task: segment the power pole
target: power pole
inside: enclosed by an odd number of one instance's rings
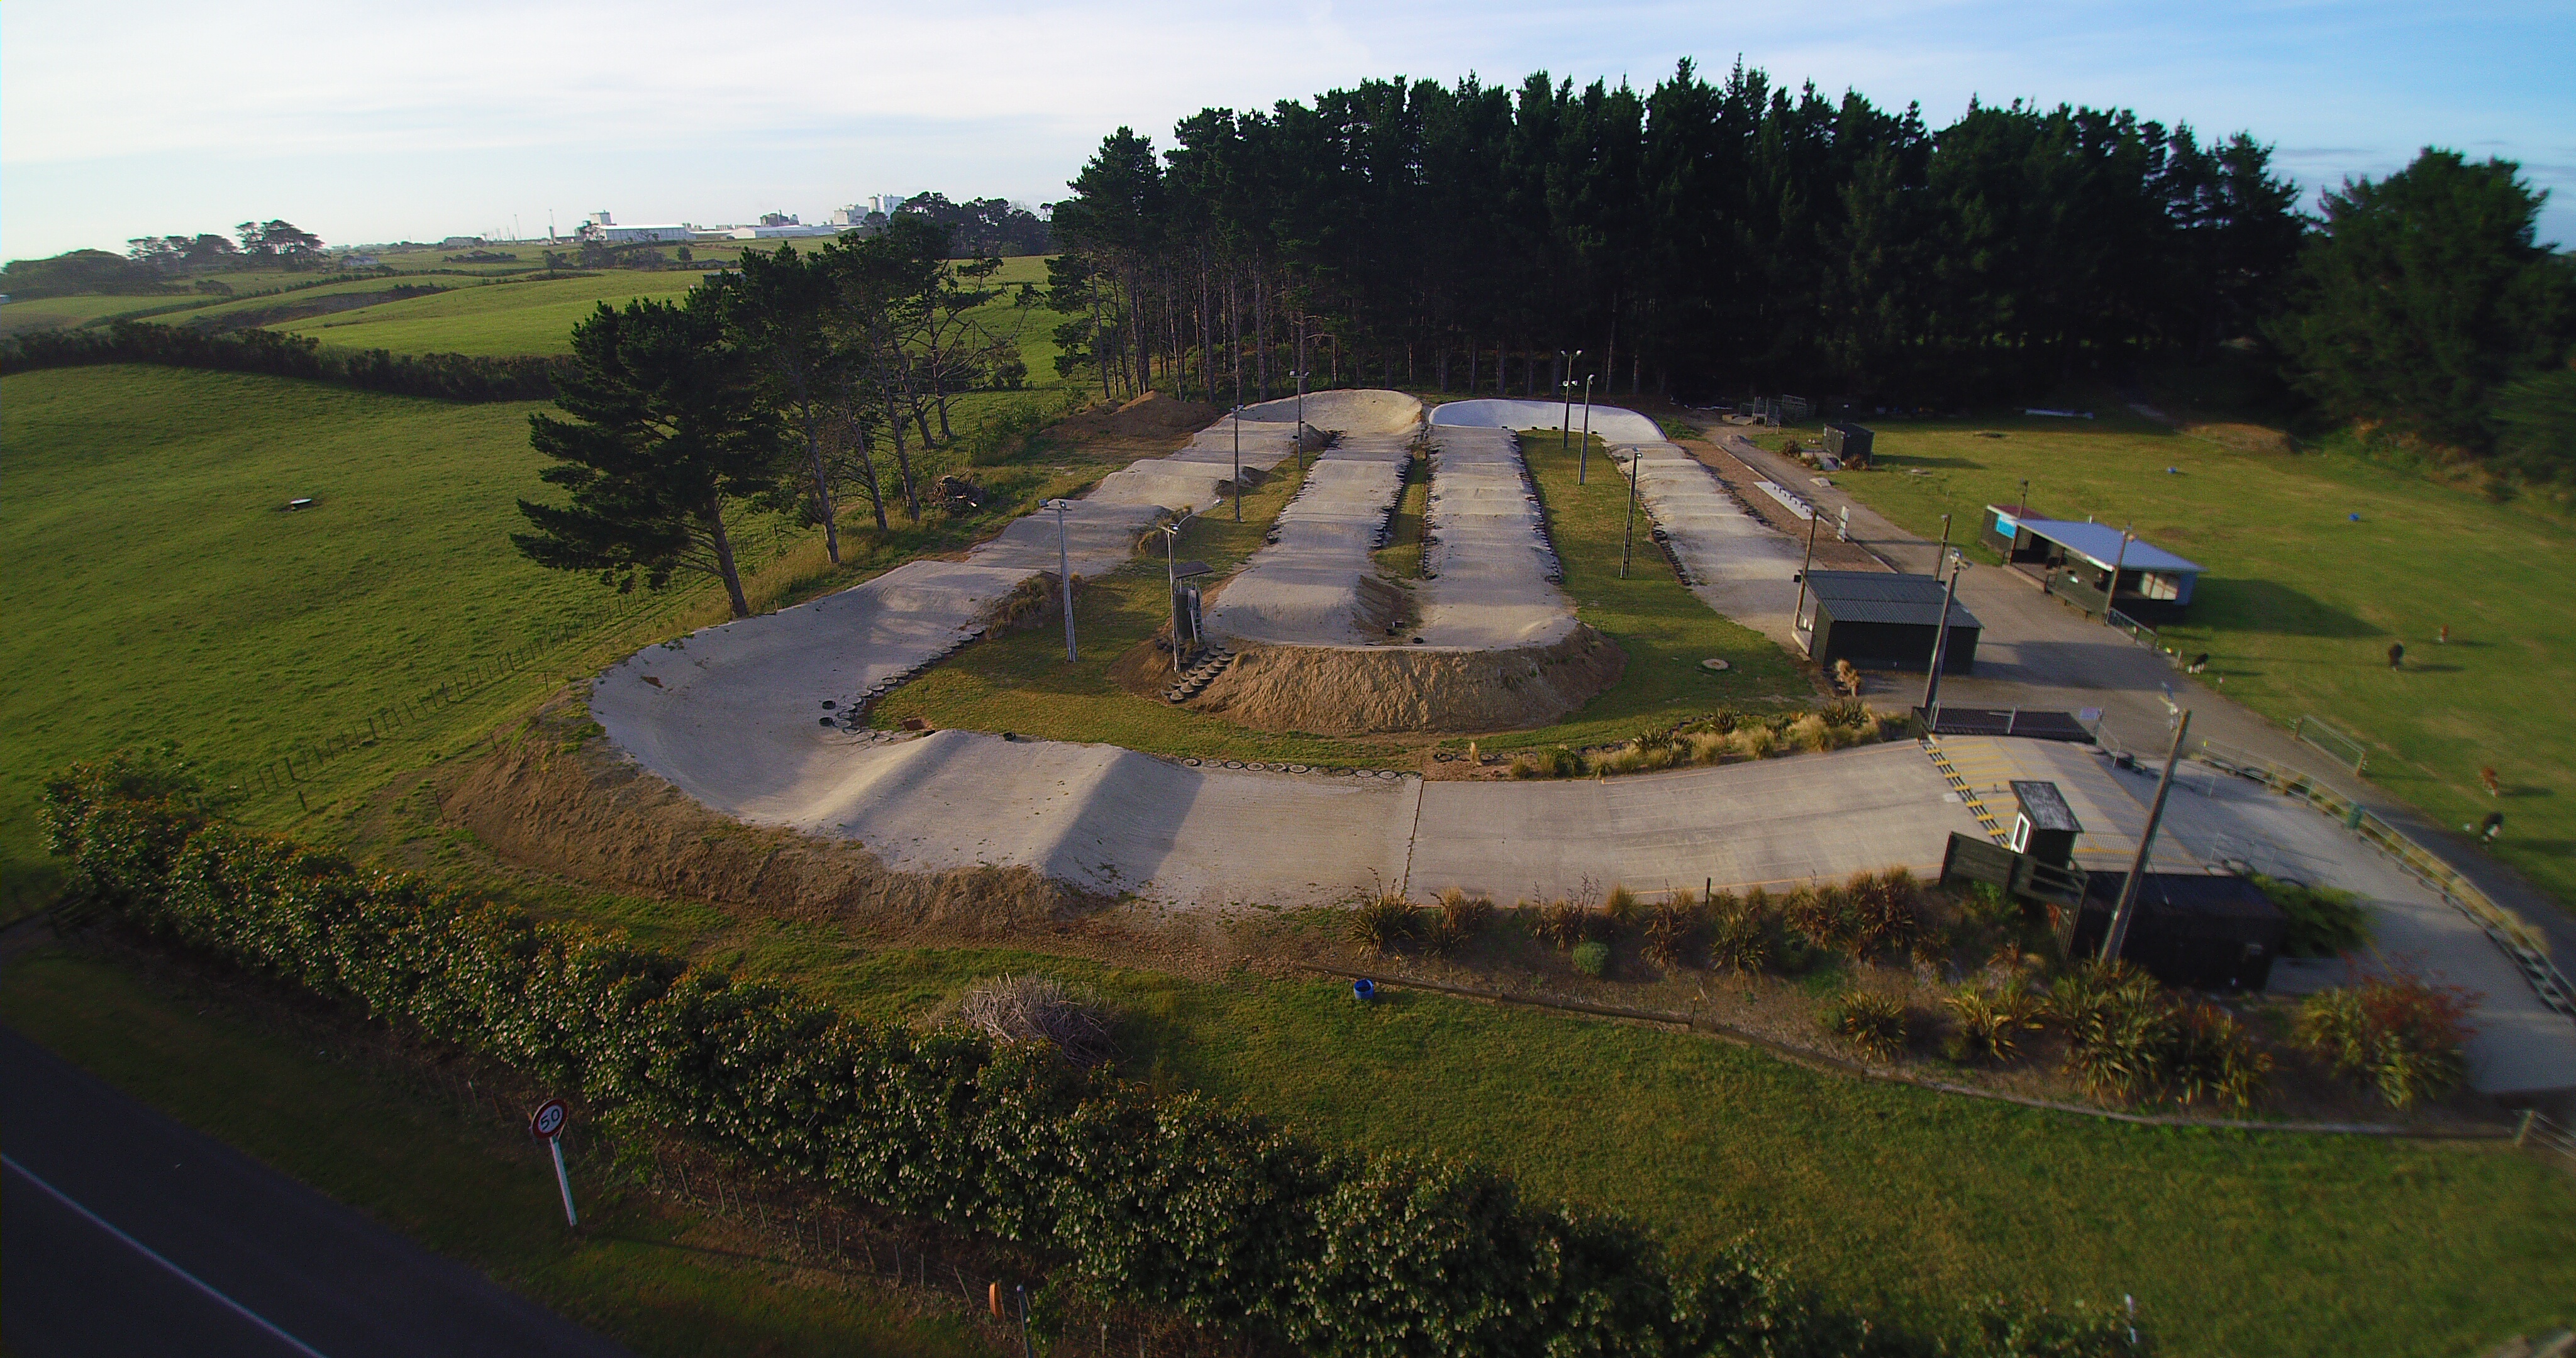
[[[1805,558],[1799,577],[1800,590],[1793,612],[1792,622],[1793,638],[1797,633],[1800,620],[1803,616],[1804,601],[1808,592],[1808,578],[1812,571],[1813,549],[1817,524],[1815,515],[1811,513],[1809,517],[1810,530],[1805,549]],[[1809,654],[1814,655],[1811,641],[1807,646]]]
[[[2117,903],[2099,955],[2101,961],[2109,962],[2119,960],[2133,917],[2135,904],[2154,840],[2158,832],[2179,757],[2186,739],[2191,713],[2186,709],[2179,713],[2173,739],[2150,810],[2147,822]]]
[[[1964,557],[1954,557],[1945,591],[1945,596],[1936,630],[1935,644],[1922,707],[1927,723],[1937,724],[1937,706],[1939,686],[1946,660],[1946,638],[1959,575],[1964,566]]]

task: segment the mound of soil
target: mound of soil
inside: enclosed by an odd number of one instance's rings
[[[990,937],[1084,913],[1101,904],[1027,867],[961,869],[937,873],[894,872],[858,843],[747,825],[705,808],[668,782],[622,756],[587,723],[587,702],[567,693],[440,796],[442,818],[469,830],[496,854],[514,863],[600,885],[755,909],[763,915],[839,920],[874,928],[939,927],[940,933]]]
[[[1251,646],[1188,706],[1258,729],[1344,735],[1416,732],[1471,733],[1527,728],[1555,722],[1604,690],[1623,673],[1627,658],[1613,642],[1587,625],[1578,624],[1566,638],[1552,645],[1504,650],[1450,650],[1399,646],[1355,647]],[[1147,646],[1135,667],[1139,680],[1165,680],[1169,674],[1169,658]]]
[[[1151,390],[1118,406],[1099,405],[1077,411],[1047,427],[1046,434],[1086,443],[1098,440],[1156,443],[1184,439],[1225,415],[1224,407],[1175,399]]]

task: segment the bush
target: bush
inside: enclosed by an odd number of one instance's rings
[[[1635,895],[1622,885],[1614,884],[1602,903],[1598,914],[1603,926],[1614,936],[1630,927],[1634,922],[1640,906]]]
[[[2020,1036],[2041,1029],[2046,1009],[2038,997],[2016,983],[1990,989],[1965,985],[1943,999],[1956,1021],[1943,1049],[1954,1062],[2003,1064],[2017,1058]]]
[[[1480,897],[1470,897],[1463,890],[1453,887],[1441,892],[1439,913],[1433,920],[1426,942],[1432,952],[1445,956],[1463,946],[1489,926],[1493,913],[1492,903]]]
[[[1673,968],[1685,965],[1694,954],[1703,923],[1701,910],[1685,893],[1645,911],[1643,932],[1643,952],[1648,959],[1661,966]]]
[[[1543,905],[1538,914],[1535,931],[1540,939],[1561,950],[1570,949],[1584,941],[1591,924],[1590,913],[1575,902],[1561,898]]]
[[[1761,971],[1771,960],[1774,923],[1757,887],[1754,898],[1739,904],[1730,900],[1711,906],[1713,923],[1708,948],[1711,964],[1750,974]]]
[[[1845,889],[1855,950],[1865,955],[1884,946],[1905,944],[1916,928],[1920,891],[1909,871],[1901,867],[1879,874],[1855,873]]]
[[[1859,921],[1850,899],[1842,890],[1828,885],[1800,889],[1789,897],[1783,911],[1787,924],[1814,945],[1825,950],[1858,952],[1859,948]]]
[[[2466,1078],[2465,1039],[2474,1030],[2467,1022],[2475,999],[2457,987],[2436,986],[2418,977],[2372,977],[2348,986],[2317,992],[2303,1002],[2294,1028],[2297,1042],[2329,1060],[2338,1074],[2373,1087],[2392,1108],[2405,1110],[2448,1093]]]
[[[1883,1060],[1892,1059],[1907,1046],[1908,1023],[1905,1005],[1900,999],[1855,988],[1842,992],[1819,1013],[1819,1023],[1829,1033],[1847,1040],[1865,1056]]]
[[[2339,956],[2357,950],[2368,942],[2370,930],[2366,912],[2356,894],[2339,889],[2315,887],[2257,874],[2252,880],[2288,917],[2288,930],[2283,945],[2284,956],[2311,958]]]
[[[2133,1102],[2167,1095],[2187,1105],[2205,1098],[2241,1107],[2250,1105],[2265,1086],[2271,1063],[2237,1021],[2212,1004],[2183,1001],[2125,963],[2086,964],[2060,978],[2050,991],[2048,1012],[2067,1029],[2067,1066],[2096,1096]]]
[[[570,357],[481,357],[453,354],[399,355],[377,348],[349,354],[324,354],[316,339],[258,328],[219,334],[192,327],[117,320],[104,330],[37,331],[0,342],[0,375],[46,368],[117,363],[148,363],[172,367],[260,373],[328,382],[362,389],[469,402],[542,399],[555,395],[557,382],[572,370]]]
[[[1080,1067],[1098,1066],[1116,1057],[1112,1015],[1096,995],[1071,990],[1054,978],[1034,974],[995,977],[978,983],[957,1001],[954,1020],[1001,1042],[1035,1042],[1054,1048],[1067,1060]]]
[[[1416,922],[1414,908],[1401,896],[1379,895],[1352,912],[1345,931],[1345,938],[1370,952],[1381,955],[1393,952],[1413,936]]]
[[[1605,974],[1610,958],[1610,950],[1607,944],[1596,940],[1581,943],[1571,950],[1570,959],[1576,970],[1589,977],[1598,978]]]

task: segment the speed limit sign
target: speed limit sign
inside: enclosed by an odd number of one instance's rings
[[[566,1124],[569,1114],[568,1106],[562,1099],[549,1099],[538,1107],[531,1116],[530,1127],[531,1135],[541,1139],[551,1140],[560,1135]]]

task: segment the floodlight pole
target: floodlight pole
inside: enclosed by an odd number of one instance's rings
[[[1559,350],[1560,361],[1563,365],[1564,376],[1561,385],[1565,399],[1564,417],[1561,421],[1561,448],[1570,440],[1572,421],[1572,397],[1574,364],[1582,357],[1584,351],[1577,349],[1569,356],[1566,351]]]
[[[1936,552],[1933,574],[1937,575],[1947,555],[1953,516],[1945,512],[1941,517],[1942,525],[1942,533],[1940,545]]]
[[[1946,659],[1946,643],[1952,605],[1955,599],[1957,581],[1964,564],[1964,556],[1953,556],[1941,614],[1936,629],[1936,635],[1922,708],[1928,722],[1935,720],[1940,682]]]
[[[1812,571],[1813,550],[1816,528],[1816,517],[1811,513],[1809,517],[1810,529],[1806,545],[1804,562],[1798,577],[1800,588],[1797,602],[1793,608],[1792,626],[1794,638],[1797,633],[1800,620],[1803,616],[1803,605],[1808,592],[1808,578]],[[1813,653],[1812,642],[1805,646],[1812,658]]]
[[[1230,422],[1233,430],[1233,462],[1234,518],[1239,524],[1242,519],[1242,490],[1240,452],[1240,430],[1243,407],[1242,400],[1242,376],[1239,364],[1235,376],[1236,400]]]
[[[1625,532],[1623,538],[1623,550],[1619,578],[1626,579],[1632,550],[1634,521],[1638,495],[1638,485],[1642,461],[1643,445],[1632,445],[1629,464],[1630,480]]]
[[[1589,418],[1592,406],[1591,393],[1593,375],[1587,373],[1584,380],[1584,406],[1583,433],[1586,441],[1584,446],[1588,449],[1589,431]]]
[[[1168,525],[1161,525],[1161,531],[1166,536],[1167,556],[1167,588],[1171,598],[1173,626],[1173,652],[1177,666],[1182,629],[1182,610],[1178,593],[1175,555],[1177,534],[1191,516],[1191,511],[1185,510]]]
[[[1068,663],[1078,663],[1078,657],[1069,564],[1069,553],[1065,515],[1069,507],[1068,501],[1058,498],[1047,505],[1055,511],[1059,526],[1059,571]]]
[[[1303,455],[1303,440],[1304,426],[1302,413],[1303,399],[1308,372],[1302,367],[1293,374],[1297,384],[1296,427],[1296,441],[1295,448],[1300,474],[1304,474],[1305,466]]]
[[[2099,956],[2103,962],[2119,960],[2134,915],[2135,905],[2153,842],[2158,832],[2180,754],[2184,746],[2191,715],[2188,709],[2179,713],[2174,736],[2145,827],[2113,913]]]
[[[2130,526],[2124,525],[2120,547],[2115,557],[2110,579],[2106,589],[2104,623],[2106,627],[2113,626],[2111,615],[2115,608],[2118,582],[2125,563],[2125,554],[2130,541]]]
[[[2019,497],[2017,502],[2016,519],[2027,515],[2027,494],[2029,483],[2027,478],[2020,479]]]

